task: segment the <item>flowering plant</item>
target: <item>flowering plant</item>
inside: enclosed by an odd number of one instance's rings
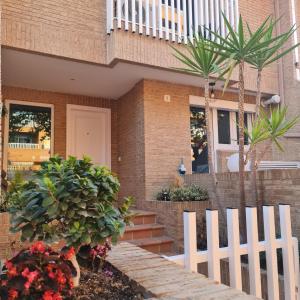
[[[102,269],[104,263],[109,251],[111,250],[111,247],[107,240],[103,245],[98,245],[94,247],[92,247],[89,245],[85,245],[81,246],[79,250],[77,255],[79,263],[84,266],[89,267],[93,267],[91,268],[95,271],[99,271],[99,269]]]
[[[22,250],[14,257],[6,262],[4,267],[3,272],[0,276],[0,300],[54,300],[71,299],[73,284],[72,278],[76,275],[76,271],[69,261],[67,256],[72,253],[68,253],[60,255],[47,246],[43,243],[39,241],[34,244],[29,248]]]

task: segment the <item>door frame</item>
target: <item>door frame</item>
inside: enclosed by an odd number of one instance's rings
[[[3,157],[3,163],[2,161],[3,167],[2,167],[7,173],[7,168],[8,164],[7,162],[8,154],[8,150],[9,128],[9,122],[10,108],[10,104],[14,104],[25,105],[31,106],[46,107],[51,109],[51,130],[50,151],[50,157],[52,157],[54,153],[54,141],[55,137],[54,132],[54,109],[55,109],[53,104],[44,103],[40,102],[34,102],[18,100],[4,99],[4,105],[7,110],[7,111],[4,118],[4,126]]]
[[[72,110],[76,110],[97,112],[101,112],[106,114],[106,124],[107,144],[105,145],[106,157],[107,161],[106,162],[106,166],[110,168],[111,168],[111,109],[109,108],[105,108],[90,106],[67,104],[66,113],[66,156],[67,158],[70,154],[71,140],[72,135],[71,118],[71,114]]]

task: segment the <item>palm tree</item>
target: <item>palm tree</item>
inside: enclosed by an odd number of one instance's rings
[[[257,70],[257,82],[256,105],[256,109],[255,113],[254,122],[256,121],[259,116],[260,112],[261,98],[261,87],[262,73],[263,69],[284,56],[300,45],[297,44],[284,50],[285,51],[280,51],[283,47],[285,43],[289,40],[296,30],[295,26],[293,26],[286,32],[275,39],[273,38],[275,25],[279,20],[274,21],[270,20],[266,30],[267,30],[267,34],[263,37],[262,42],[266,44],[265,49],[258,51],[256,55],[251,57],[247,59],[247,63]],[[251,182],[252,200],[256,202],[259,208],[260,205],[258,198],[257,186],[256,177],[257,168],[256,155],[257,157],[256,149],[256,145],[252,149],[250,157],[251,161]],[[250,36],[253,34],[250,28],[248,28],[248,32]]]
[[[225,38],[217,32],[209,30],[216,39],[212,42],[220,55],[228,60],[228,66],[229,70],[227,79],[225,85],[225,89],[234,68],[238,65],[239,73],[238,87],[239,91],[238,118],[239,138],[239,187],[240,195],[241,217],[243,225],[245,225],[245,188],[244,184],[245,178],[244,169],[245,165],[244,152],[244,103],[245,99],[244,72],[245,63],[251,58],[255,56],[258,51],[262,51],[266,47],[265,43],[261,42],[266,34],[268,33],[267,27],[270,17],[269,17],[259,26],[257,30],[250,35],[247,32],[244,28],[244,23],[241,15],[240,14],[238,25],[236,30],[230,23],[223,13],[224,22],[226,27],[227,36]],[[244,232],[246,227],[242,226]],[[246,28],[250,28],[248,24]]]
[[[207,136],[208,158],[209,171],[212,176],[214,185],[214,190],[217,202],[219,203],[217,189],[217,181],[214,162],[213,161],[213,149],[211,121],[211,112],[210,103],[209,86],[210,80],[226,73],[224,69],[224,63],[226,59],[225,57],[219,55],[214,43],[207,39],[200,33],[192,40],[189,40],[188,44],[185,47],[185,51],[181,51],[173,47],[174,51],[174,56],[186,67],[180,68],[174,68],[178,70],[196,75],[204,79],[205,114],[206,132]],[[225,216],[222,212],[222,217],[225,218]]]

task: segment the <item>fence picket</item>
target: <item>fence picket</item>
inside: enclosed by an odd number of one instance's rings
[[[139,20],[139,34],[143,34],[143,1],[141,0],[139,0],[138,12]]]
[[[185,262],[184,264],[186,269],[190,270],[194,272],[197,272],[197,261],[196,257],[197,251],[197,241],[196,220],[196,212],[191,212],[185,211],[184,214],[184,246]]]
[[[132,26],[132,32],[135,32],[136,30],[136,12],[135,14],[136,10],[136,2],[135,0],[131,0],[131,8],[132,12],[131,16]]]
[[[265,237],[266,245],[266,255],[267,271],[267,275],[268,295],[270,299],[275,300],[279,300],[279,294],[278,275],[277,256],[277,252],[275,234],[274,206],[263,206],[264,228]]]
[[[280,225],[281,233],[281,237],[283,241],[282,253],[283,255],[284,279],[284,283],[285,299],[291,300],[295,300],[295,275],[294,271],[293,250],[293,244],[291,230],[290,207],[289,205],[279,205]]]
[[[146,12],[146,35],[149,36],[150,34],[150,7],[149,0],[145,0]]]
[[[257,211],[256,207],[247,207],[246,210],[247,235],[248,252],[249,270],[250,292],[253,295],[261,299],[261,282],[260,265],[259,250],[258,232],[257,215]]]
[[[259,241],[258,236],[257,207],[246,207],[247,239],[247,244],[240,244],[238,210],[236,209],[227,209],[228,247],[219,247],[219,237],[218,210],[206,209],[207,246],[207,250],[197,251],[196,212],[184,212],[184,254],[168,257],[168,259],[192,271],[197,271],[197,263],[208,262],[208,277],[218,282],[221,280],[220,271],[220,260],[229,258],[229,268],[230,286],[242,290],[241,267],[241,255],[248,254],[249,264],[250,293],[258,298],[262,297],[261,284],[261,274],[259,256],[259,252],[266,251],[267,273],[267,279],[268,299],[273,300],[279,300],[279,291],[277,257],[277,249],[282,248],[283,252],[284,274],[285,299],[292,300],[300,300],[299,295],[299,263],[298,240],[297,238],[292,237],[290,213],[290,207],[287,205],[280,205],[279,210],[281,233],[281,238],[276,239],[275,234],[274,206],[263,206],[265,241]]]
[[[117,3],[117,8],[116,6],[117,12],[117,25],[118,29],[121,29],[122,25],[121,12],[121,0],[117,0],[116,5]]]
[[[156,0],[152,0],[152,36],[155,37],[156,37],[156,33],[157,35],[156,30]]]
[[[239,221],[238,218],[238,209],[234,209],[228,208],[227,211],[228,244],[230,254],[229,259],[230,282],[230,286],[235,288],[239,290],[242,290],[241,265],[240,248]]]
[[[218,211],[216,210],[211,210],[207,209],[206,211],[207,229],[207,241],[208,263],[208,277],[218,282],[222,281],[221,280],[220,271],[220,261],[219,244],[219,240]]]

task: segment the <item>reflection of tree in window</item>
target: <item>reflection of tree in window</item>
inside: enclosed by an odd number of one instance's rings
[[[27,136],[27,143],[34,140],[34,143],[38,143],[50,138],[51,134],[51,109],[46,107],[39,107],[23,105],[16,105],[12,104],[10,107],[9,126],[9,142],[18,142],[18,140],[22,135],[26,141]]]
[[[7,176],[9,180],[13,178],[17,171],[19,174],[21,171],[23,177],[29,178],[31,175],[33,170],[38,170],[42,162],[49,159],[51,154],[51,108],[46,107],[32,106],[26,105],[12,104],[10,105],[9,122],[9,129],[7,163]]]
[[[192,157],[192,169],[194,173],[204,173],[208,172],[207,142],[206,125],[205,120],[205,111],[203,108],[195,107],[191,107],[190,112],[191,113],[190,118],[191,139]]]

